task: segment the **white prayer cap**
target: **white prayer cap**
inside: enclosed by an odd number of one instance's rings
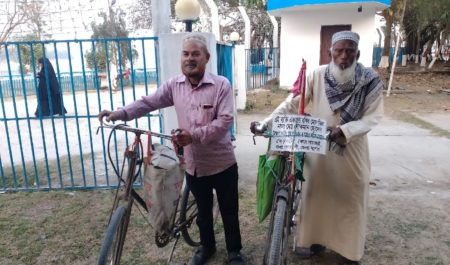
[[[350,31],[339,31],[341,32],[336,32],[332,37],[332,47],[337,41],[344,40],[350,40],[354,42],[355,42],[358,46],[360,37],[358,33]]]

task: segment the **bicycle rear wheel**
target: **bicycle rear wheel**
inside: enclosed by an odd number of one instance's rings
[[[284,233],[284,229],[286,221],[286,199],[278,198],[276,205],[276,211],[273,219],[271,231],[272,231],[270,239],[270,244],[269,248],[266,253],[266,260],[263,264],[270,265],[277,265],[281,264],[282,260],[283,243],[286,244],[284,241],[285,237]]]
[[[124,206],[120,206],[115,210],[108,227],[101,247],[98,265],[119,265],[121,256],[127,230],[130,217],[130,213]]]
[[[180,230],[185,241],[188,245],[195,247],[200,245],[200,237],[198,228],[196,224],[197,212],[198,214],[197,205],[195,199],[189,188],[188,189],[187,184],[184,188],[183,193],[181,198],[179,222],[180,224],[186,222],[186,224],[182,226]],[[215,224],[220,214],[218,202],[215,192],[214,191],[213,198],[213,223]]]

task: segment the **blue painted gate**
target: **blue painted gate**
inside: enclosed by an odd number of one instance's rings
[[[107,157],[106,139],[109,132],[101,130],[96,134],[99,123],[96,116],[102,109],[117,109],[156,89],[158,80],[157,38],[119,38],[115,39],[97,39],[0,43],[0,142],[0,192],[27,190],[71,189],[105,188],[116,186],[117,181]],[[38,58],[48,58],[54,70],[59,87],[59,92],[54,94],[50,85],[40,87],[37,75],[39,71]],[[162,126],[159,111],[135,121],[132,125],[159,131]],[[114,137],[113,159],[119,163],[131,135],[116,133]],[[41,115],[45,101],[57,100],[68,112],[58,115],[50,103],[50,115]],[[45,71],[46,83],[50,83],[50,71]],[[49,66],[44,62],[44,66],[47,70]]]
[[[233,51],[234,47],[232,45],[220,43],[217,43],[216,47],[217,55],[217,71],[218,75],[221,75],[225,77],[230,81],[231,87],[233,89],[233,55]],[[232,140],[236,139],[235,138],[235,126],[234,124],[230,130]]]

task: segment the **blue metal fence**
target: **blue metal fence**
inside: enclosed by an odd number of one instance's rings
[[[381,47],[374,47],[373,50],[373,56],[372,67],[378,67],[379,64],[381,60],[383,48]],[[403,53],[404,55],[405,48],[400,48],[398,52],[397,59],[397,64],[401,64]],[[390,49],[389,58],[389,63],[392,64],[395,51],[395,47],[391,47]]]
[[[0,137],[2,144],[0,150],[0,191],[105,188],[116,186],[117,181],[107,158],[106,139],[108,132],[102,130],[96,135],[98,125],[97,114],[104,109],[115,109],[155,90],[158,82],[157,38],[129,38],[15,42],[0,43]],[[159,112],[155,112],[133,122],[133,125],[158,131],[162,126]],[[125,134],[114,136],[113,158],[119,163],[129,136]],[[53,67],[58,85],[56,90],[52,84],[52,74],[46,59]],[[40,66],[48,70],[42,72],[45,77],[38,75]],[[43,64],[38,64],[38,56],[43,58]],[[24,47],[28,49],[28,53],[23,52]]]
[[[12,85],[13,89],[11,89],[10,82],[10,77],[5,75],[0,77],[0,84],[4,91],[3,97],[11,97],[14,89],[14,96],[23,96],[23,85],[27,95],[35,95],[36,93],[34,81],[35,77],[29,74],[23,76],[24,85],[22,83],[22,75],[17,74],[12,76]],[[60,77],[59,82],[61,91],[70,93],[73,89],[76,91],[84,90],[84,81],[82,72],[75,72],[71,74],[67,72],[58,74]],[[151,69],[144,72],[144,69],[134,69],[135,85],[143,85],[146,81],[156,83],[157,74],[155,69]],[[95,84],[95,82],[101,82],[100,78],[92,71],[86,71],[85,74],[88,90],[95,90],[97,86],[102,84]],[[123,81],[125,86],[131,85],[131,80],[125,79]],[[72,89],[72,83],[73,82],[74,86]]]
[[[279,48],[256,48],[252,49],[246,49],[246,69],[247,89],[253,89],[258,88],[264,86],[271,80],[279,78],[280,60],[279,52]]]

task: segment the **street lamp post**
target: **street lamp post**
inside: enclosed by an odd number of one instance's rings
[[[178,0],[175,5],[175,10],[177,17],[185,23],[187,32],[191,32],[192,30],[192,22],[199,18],[200,12],[200,6],[197,0]]]

